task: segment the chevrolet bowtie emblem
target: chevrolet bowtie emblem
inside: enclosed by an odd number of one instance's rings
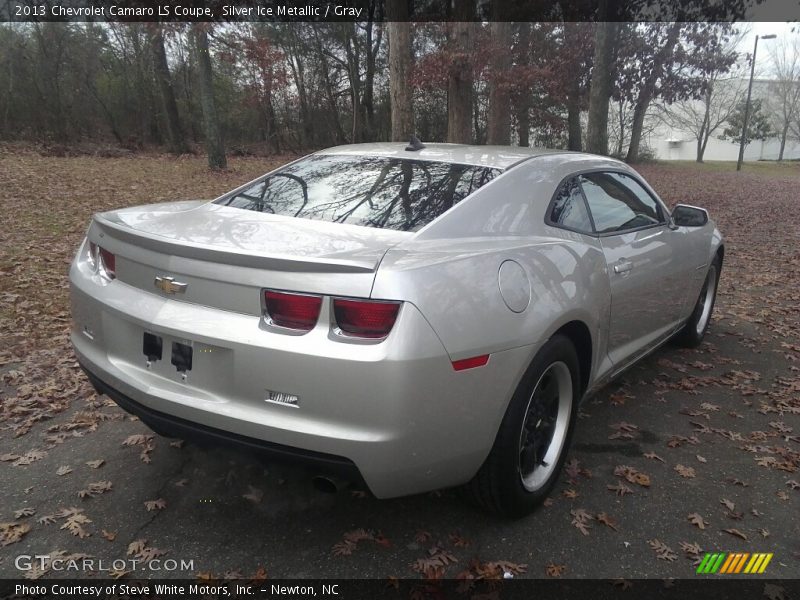
[[[168,294],[184,293],[189,284],[175,281],[173,277],[157,276],[156,275],[154,283],[156,287]]]

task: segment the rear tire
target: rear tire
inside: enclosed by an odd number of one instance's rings
[[[683,327],[675,336],[675,342],[683,347],[694,348],[701,344],[708,329],[713,311],[721,269],[721,260],[717,255],[709,267],[704,283],[692,314]]]
[[[539,351],[524,375],[510,402],[489,455],[474,479],[468,485],[468,489],[476,502],[485,509],[506,517],[518,518],[529,514],[545,499],[556,482],[565,460],[576,420],[577,404],[581,394],[578,358],[573,344],[563,335],[554,335]]]

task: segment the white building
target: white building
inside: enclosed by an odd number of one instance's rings
[[[684,130],[670,122],[669,113],[677,108],[668,106],[663,109],[667,118],[651,117],[649,122],[652,129],[645,139],[646,144],[653,152],[655,158],[662,160],[695,160],[697,155],[697,140],[692,131]],[[724,123],[712,132],[707,144],[703,160],[712,161],[736,161],[738,157],[739,145],[738,141],[723,140],[719,138],[726,126]],[[762,141],[753,141],[745,147],[744,161],[768,160],[778,160],[780,148],[780,136],[776,136]],[[769,105],[774,98],[770,91],[770,80],[758,79],[753,82],[752,100],[762,99],[762,111],[768,115],[777,111]],[[784,160],[800,159],[800,141],[789,133],[784,151]],[[730,84],[738,87],[745,99],[747,80],[736,80]],[[699,101],[696,104],[698,112],[702,105]],[[774,122],[773,129],[779,129],[779,124]]]

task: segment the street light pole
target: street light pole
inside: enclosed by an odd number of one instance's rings
[[[777,36],[774,34],[770,34],[762,36],[756,35],[755,38],[754,48],[751,65],[751,69],[744,115],[743,124],[736,170],[740,171],[742,167],[746,142],[746,137],[748,129],[751,100],[751,96],[753,83],[757,49],[759,38],[764,39],[773,39]]]

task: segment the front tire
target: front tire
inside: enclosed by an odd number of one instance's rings
[[[538,352],[522,379],[510,402],[491,451],[482,467],[468,486],[472,496],[483,508],[506,517],[518,518],[529,514],[545,499],[555,484],[564,463],[576,420],[577,404],[581,394],[578,357],[570,340],[561,335],[554,335]]]
[[[702,342],[709,326],[715,302],[721,268],[721,260],[717,255],[708,270],[702,289],[692,314],[684,326],[675,336],[675,340],[679,345],[690,348],[698,347]]]

